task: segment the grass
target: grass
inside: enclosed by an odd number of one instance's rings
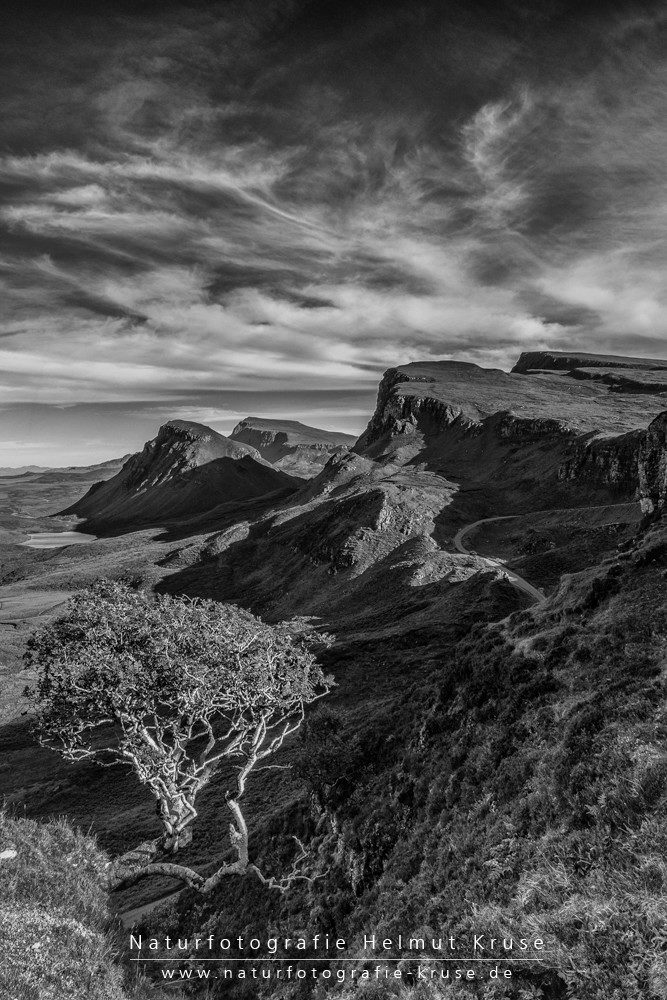
[[[255,849],[260,856],[301,823],[317,881],[275,899],[254,883],[227,883],[206,903],[185,892],[162,919],[162,933],[238,933],[269,925],[342,936],[361,964],[359,942],[370,929],[381,938],[446,928],[466,942],[473,935],[543,938],[549,950],[534,966],[515,966],[511,982],[503,984],[397,986],[394,994],[406,1000],[474,997],[478,1000],[659,1000],[667,995],[664,927],[667,921],[667,771],[665,714],[667,618],[663,599],[667,526],[659,524],[638,538],[623,564],[604,564],[572,577],[559,598],[491,625],[481,624],[457,641],[435,642],[420,668],[415,662],[399,698],[351,722],[345,705],[333,700],[303,727],[304,763],[299,771],[312,796],[256,829]],[[391,995],[386,984],[361,989],[331,985],[312,993],[319,1000],[330,994],[362,1000]],[[214,995],[241,1000],[240,986]],[[382,692],[393,687],[387,671]],[[270,859],[276,869],[285,859]]]
[[[118,962],[118,941],[108,915],[104,875],[107,858],[93,839],[72,828],[63,819],[42,824],[30,820],[13,818],[4,809],[0,813],[0,854],[10,853],[0,860],[0,996],[5,1000],[139,1000],[163,995],[141,983],[128,988],[126,972]]]

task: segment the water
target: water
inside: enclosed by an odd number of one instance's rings
[[[39,549],[49,549],[62,547],[74,544],[86,544],[96,540],[97,536],[80,532],[68,531],[63,531],[59,532],[50,532],[34,533],[29,535],[27,540],[21,544],[28,547]]]

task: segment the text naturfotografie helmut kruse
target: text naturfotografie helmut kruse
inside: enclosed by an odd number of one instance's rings
[[[223,953],[227,958],[240,957],[250,954],[257,958],[265,950],[271,957],[297,955],[310,956],[314,953],[323,953],[332,958],[339,956],[349,948],[345,938],[333,938],[328,935],[251,937],[241,935],[225,937],[218,937],[214,935],[186,937],[150,937],[140,934],[130,934],[129,951],[201,953]],[[373,933],[364,935],[361,941],[355,944],[355,952],[387,955],[394,952],[436,953],[435,958],[447,953],[458,956],[464,953],[478,957],[483,952],[492,957],[516,953],[539,953],[545,951],[545,940],[539,937],[508,937],[474,933],[465,938],[448,934],[430,936],[401,934],[393,938],[382,938]]]

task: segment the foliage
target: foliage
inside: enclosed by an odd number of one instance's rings
[[[239,803],[248,775],[257,764],[276,752],[303,721],[305,705],[326,694],[332,683],[317,663],[316,652],[329,641],[300,620],[271,626],[235,606],[133,590],[125,584],[104,582],[74,597],[65,616],[45,627],[29,641],[26,662],[39,671],[36,687],[26,691],[36,711],[36,727],[40,741],[71,760],[92,759],[105,764],[127,764],[156,797],[164,833],[161,842],[142,846],[126,858],[117,873],[124,882],[139,872],[157,874],[155,857],[172,855],[191,841],[197,794],[219,771],[223,761],[232,761],[235,778],[226,800],[232,815],[230,839],[238,859],[208,879],[207,891],[222,874],[243,873],[248,869],[248,832]],[[161,861],[162,873],[183,879],[204,890],[204,879],[188,869]]]

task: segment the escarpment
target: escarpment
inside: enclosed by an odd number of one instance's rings
[[[667,397],[660,392],[663,376],[655,374],[660,363],[667,372],[667,362],[619,357],[618,365],[632,376],[625,379],[624,387],[640,386],[637,391],[620,391],[618,380],[608,377],[614,358],[538,352],[522,356],[511,373],[459,362],[415,363],[387,370],[380,384],[375,412],[353,451],[376,461],[401,464],[421,462],[453,480],[483,480],[497,492],[507,485],[514,504],[533,491],[535,506],[577,503],[579,495],[601,501],[635,499],[652,488],[653,504],[662,502],[660,460],[654,456],[659,436],[659,413],[667,407]],[[647,427],[653,419],[657,422],[649,433]],[[586,378],[569,378],[584,371]]]
[[[620,495],[639,499],[643,514],[654,515],[664,512],[667,495],[667,410],[653,420],[645,431],[637,431],[617,437],[575,441],[572,447],[572,457],[559,469],[559,477],[572,483],[610,487]]]
[[[549,370],[563,372],[573,372],[579,369],[598,368],[630,369],[641,371],[662,371],[667,372],[667,361],[658,359],[648,359],[609,355],[600,355],[576,352],[542,351],[523,352],[512,369],[512,373],[526,373]]]
[[[236,425],[230,436],[231,440],[243,443],[255,449],[261,457],[279,469],[292,475],[307,478],[317,475],[332,456],[346,452],[355,442],[354,436],[338,432],[328,431],[308,426],[297,421],[248,417]]]
[[[621,496],[631,498],[636,495],[639,487],[638,456],[639,448],[644,436],[641,430],[617,437],[607,438],[594,438],[584,437],[572,442],[569,456],[559,469],[559,479],[564,482],[568,482],[574,487],[585,484],[590,487],[608,487]]]
[[[667,496],[667,410],[658,416],[650,425],[639,444],[637,462],[640,498],[643,512],[648,515],[664,513]]]

